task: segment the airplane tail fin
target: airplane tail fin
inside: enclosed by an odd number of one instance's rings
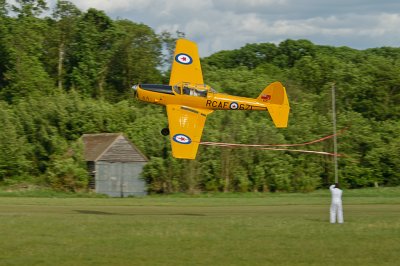
[[[290,107],[285,88],[280,82],[274,82],[267,86],[262,92],[257,99],[257,101],[266,104],[269,113],[276,127],[280,128],[287,127]]]

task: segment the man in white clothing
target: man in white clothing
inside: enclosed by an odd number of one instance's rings
[[[337,222],[339,223],[343,223],[343,216],[342,201],[341,196],[342,198],[342,191],[339,186],[339,183],[335,183],[335,184],[330,186],[330,190],[332,195],[332,200],[330,208],[330,223],[335,223],[337,217]]]

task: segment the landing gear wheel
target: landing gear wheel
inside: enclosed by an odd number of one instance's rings
[[[170,133],[169,128],[164,128],[161,130],[161,134],[164,136],[168,136]]]

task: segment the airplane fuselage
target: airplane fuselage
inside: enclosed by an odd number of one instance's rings
[[[176,89],[172,86],[166,85],[140,84],[135,89],[139,100],[155,104],[163,105],[172,104],[180,105],[197,108],[212,110],[255,110],[266,111],[268,99],[264,103],[251,98],[230,95],[216,92],[212,90],[196,91],[192,90],[185,93],[183,88]]]

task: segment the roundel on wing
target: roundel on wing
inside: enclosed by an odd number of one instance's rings
[[[180,53],[175,56],[175,61],[179,62],[177,63],[188,65],[192,63],[193,61],[193,59],[189,55],[184,53]]]
[[[191,141],[190,137],[187,136],[183,134],[177,134],[173,136],[173,140],[176,142],[180,143],[181,144],[190,144],[191,142]]]

